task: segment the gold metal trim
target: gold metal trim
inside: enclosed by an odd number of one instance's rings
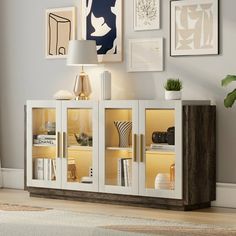
[[[63,132],[62,139],[62,149],[63,147],[62,152],[62,157],[65,158],[66,158],[66,132]]]
[[[57,138],[56,136],[57,142],[56,154],[56,158],[59,158],[60,156],[60,132],[57,132]]]
[[[133,137],[133,143],[134,141],[133,146],[133,156],[134,162],[137,162],[137,134],[134,134]]]
[[[144,136],[142,133],[140,136],[140,162],[144,162]]]

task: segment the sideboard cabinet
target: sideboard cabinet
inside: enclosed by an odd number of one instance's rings
[[[211,106],[209,101],[158,101],[124,100],[117,101],[28,101],[26,111],[26,162],[27,168],[26,184],[31,196],[37,196],[67,199],[77,199],[83,201],[103,202],[117,204],[125,204],[173,209],[188,210],[210,206],[211,201],[215,200],[216,176],[215,172],[216,166],[216,106]]]

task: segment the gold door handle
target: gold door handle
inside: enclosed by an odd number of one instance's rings
[[[133,137],[133,156],[134,162],[137,162],[137,136],[138,138],[137,134],[134,134]]]
[[[56,136],[57,141],[56,154],[56,158],[59,158],[60,156],[60,132],[57,132],[57,138]]]
[[[144,136],[142,133],[140,136],[140,162],[144,162]]]
[[[66,158],[66,132],[63,132],[62,137],[62,157],[65,158]]]

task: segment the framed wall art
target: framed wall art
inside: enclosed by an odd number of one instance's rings
[[[97,50],[99,62],[117,62],[122,61],[122,0],[84,0],[82,4],[83,14],[83,30],[82,34],[84,39],[89,40],[95,40],[97,45]]]
[[[46,58],[66,58],[68,48],[69,40],[75,39],[76,29],[76,8],[74,7],[66,7],[68,8],[64,8],[48,9],[46,11],[46,47],[45,51],[46,55]]]
[[[160,0],[133,0],[134,12],[134,29],[135,31],[148,30],[156,30],[160,29]]]
[[[218,0],[173,0],[170,5],[171,17],[171,25],[170,34],[171,38],[170,53],[171,56],[194,55],[214,55],[219,54],[219,4]]]
[[[135,72],[156,71],[163,71],[164,67],[163,62],[163,38],[152,38],[150,39],[130,39],[129,41],[128,62],[128,69],[127,67],[128,72]]]

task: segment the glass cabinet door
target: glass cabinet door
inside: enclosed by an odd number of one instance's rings
[[[103,102],[100,107],[100,139],[101,143],[100,148],[100,165],[101,191],[113,193],[123,193],[138,194],[137,185],[138,179],[137,168],[138,162],[137,145],[138,141],[137,104],[134,102],[124,102],[111,101],[109,102]]]
[[[63,164],[62,175],[63,173],[62,187],[66,189],[82,190],[87,191],[98,191],[98,148],[97,144],[98,126],[98,109],[98,104],[88,101],[81,101],[79,102],[67,102],[63,103],[63,156]]]
[[[49,187],[60,187],[60,162],[57,158],[60,156],[59,151],[59,132],[61,127],[60,118],[60,106],[54,102],[29,102],[27,108],[27,114],[28,118],[27,122],[28,126],[27,132],[28,138],[32,142],[28,142],[27,147],[28,154],[27,157],[28,171],[29,171],[27,180],[28,186]]]
[[[182,169],[181,160],[181,149],[180,149],[182,141],[181,134],[181,121],[180,123],[181,110],[176,104],[171,102],[160,104],[154,104],[154,102],[140,101],[140,175],[140,190],[143,195],[170,198],[178,197],[178,193],[181,193],[181,184],[182,178],[180,174],[180,169]]]

